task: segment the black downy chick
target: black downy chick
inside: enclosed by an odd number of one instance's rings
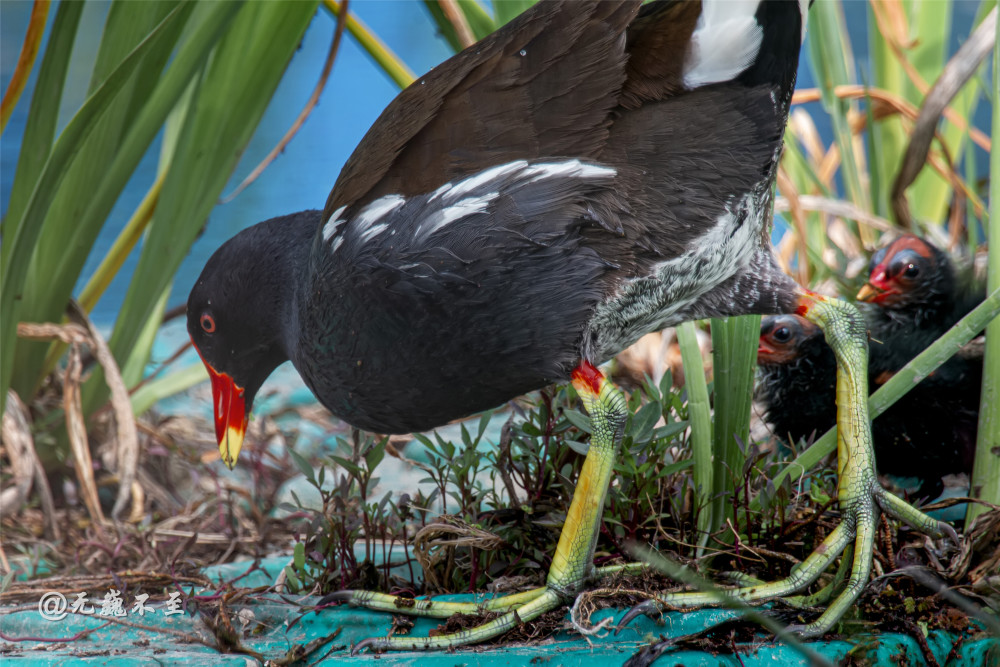
[[[927,378],[873,422],[873,439],[878,469],[882,473],[921,479],[917,497],[935,497],[941,492],[943,475],[970,472],[973,460],[979,406],[963,386],[978,379],[970,374],[964,376],[960,386],[936,377]],[[817,326],[795,315],[782,315],[763,318],[758,353],[759,374],[758,391],[765,408],[765,418],[779,437],[794,443],[821,433],[835,424],[836,413],[828,408],[835,395],[836,360]],[[884,356],[887,346],[872,346],[870,368],[883,368],[888,363]],[[870,374],[870,391],[879,388],[874,376]]]

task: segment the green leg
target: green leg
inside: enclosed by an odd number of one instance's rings
[[[353,606],[360,606],[368,609],[390,613],[437,618],[448,618],[456,613],[469,614],[477,614],[485,612],[504,612],[532,601],[542,596],[546,588],[541,587],[513,594],[491,598],[478,602],[445,602],[428,599],[413,599],[369,591],[340,591],[323,598],[323,604],[339,601],[346,602]]]
[[[853,534],[854,554],[851,571],[844,589],[814,622],[796,629],[802,636],[817,636],[828,632],[860,596],[869,578],[880,511],[934,538],[948,537],[958,545],[958,536],[950,525],[933,519],[881,487],[877,478],[868,409],[867,348],[867,330],[863,319],[855,307],[842,301],[830,299],[809,293],[803,296],[801,306],[804,316],[822,328],[838,362],[837,388],[838,410],[838,499],[843,516],[841,525],[847,525]]]
[[[849,529],[845,524],[840,524],[826,538],[820,546],[792,571],[787,578],[774,582],[755,584],[743,587],[708,591],[670,593],[656,596],[655,601],[668,608],[692,608],[719,605],[726,598],[735,598],[747,602],[759,602],[791,594],[813,583],[821,575],[823,571],[845,548],[850,543],[851,535]],[[629,614],[621,620],[623,624],[630,620],[635,614]]]
[[[845,549],[836,573],[832,581],[815,593],[810,595],[804,595],[786,596],[782,598],[785,603],[797,608],[804,609],[827,604],[830,600],[842,590],[853,562],[854,545],[849,543]]]
[[[414,600],[365,591],[342,591],[326,597],[323,602],[343,601],[349,604],[394,613],[443,618],[456,613],[507,612],[483,625],[456,633],[425,638],[395,637],[366,639],[353,648],[355,652],[368,648],[375,651],[398,650],[436,650],[476,643],[496,637],[565,603],[576,596],[595,575],[615,572],[636,567],[631,565],[594,569],[593,558],[601,518],[615,459],[618,455],[627,410],[624,395],[588,363],[583,361],[573,374],[573,383],[591,417],[592,429],[591,442],[544,587],[479,603],[438,602],[430,600]]]
[[[845,548],[837,571],[833,579],[820,590],[813,594],[809,595],[781,596],[784,603],[796,608],[805,609],[825,604],[840,590],[849,570],[849,562],[853,560],[853,544],[848,543]],[[768,582],[742,572],[726,572],[725,576],[742,588],[749,588],[763,586]],[[795,567],[801,567],[801,563]]]
[[[838,445],[838,499],[842,514],[841,522],[822,544],[785,579],[774,583],[721,590],[713,593],[687,592],[657,596],[656,601],[660,606],[693,607],[718,604],[722,595],[749,602],[787,596],[801,590],[815,581],[836,556],[849,545],[854,546],[850,574],[843,589],[817,620],[807,625],[793,628],[803,636],[819,636],[830,630],[862,593],[870,574],[879,513],[883,512],[934,538],[949,537],[957,544],[959,539],[950,525],[933,519],[882,488],[877,478],[867,403],[867,334],[864,320],[855,307],[845,302],[806,292],[801,299],[799,313],[822,328],[837,359]],[[635,609],[625,617],[634,616]]]

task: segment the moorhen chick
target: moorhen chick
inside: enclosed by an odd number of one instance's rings
[[[764,419],[780,439],[794,444],[815,434],[822,434],[836,423],[836,360],[819,327],[806,319],[795,315],[772,315],[762,318],[757,356],[758,372],[756,390],[764,409]]]
[[[598,573],[592,562],[602,512],[626,417],[625,397],[594,367],[646,333],[689,319],[759,313],[799,313],[823,328],[840,362],[841,506],[845,519],[789,579],[730,591],[732,596],[751,601],[787,595],[811,584],[850,543],[857,546],[849,585],[816,621],[798,629],[807,636],[826,632],[860,594],[870,572],[875,525],[881,510],[939,538],[951,530],[882,489],[875,474],[867,412],[867,344],[863,322],[853,306],[803,290],[777,267],[768,242],[772,190],[805,27],[805,2],[563,1],[538,3],[501,29],[446,61],[402,92],[376,121],[340,173],[323,211],[305,211],[257,224],[225,243],[210,259],[188,298],[188,329],[212,379],[217,433],[224,461],[232,466],[238,456],[252,399],[271,370],[289,358],[323,405],[353,426],[382,433],[417,432],[502,403],[520,394],[570,377],[592,419],[592,439],[544,587],[476,604],[407,599],[364,591],[343,591],[328,597],[388,612],[445,617],[457,612],[503,612],[482,626],[432,638],[401,636],[364,640],[355,649],[440,649],[486,640],[569,601]],[[672,606],[702,606],[716,601],[698,592],[659,597]]]
[[[872,359],[869,372],[881,384],[932,343],[985,299],[985,285],[976,283],[971,269],[958,276],[948,255],[925,239],[907,233],[877,251],[870,260],[868,281],[858,292],[857,299],[877,307],[864,310],[872,341]],[[967,362],[959,357],[955,357],[937,370],[934,376],[958,386],[969,381],[963,377],[971,371]],[[981,375],[981,359],[978,363]]]
[[[872,421],[874,451],[878,470],[883,473],[904,477],[918,477],[921,483],[915,497],[933,498],[941,493],[943,475],[972,472],[978,417],[978,389],[981,378],[981,361],[978,371],[974,368],[961,375],[929,376]],[[765,410],[765,418],[777,436],[794,443],[815,433],[822,433],[836,423],[835,403],[836,359],[818,327],[795,314],[763,317],[758,352],[759,373],[757,389]],[[871,349],[869,378],[875,378],[872,369],[886,366],[880,355],[894,355],[895,339],[889,339]],[[873,380],[870,388],[873,392],[878,386]]]

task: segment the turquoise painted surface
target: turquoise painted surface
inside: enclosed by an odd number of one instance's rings
[[[245,626],[234,620],[244,646],[269,660],[282,659],[291,649],[340,632],[300,664],[359,665],[417,665],[435,667],[522,665],[566,666],[621,665],[649,641],[696,632],[734,617],[734,611],[714,610],[668,614],[663,625],[640,616],[618,636],[605,633],[587,640],[566,630],[540,644],[464,649],[441,653],[392,653],[377,659],[368,654],[350,656],[348,647],[367,637],[388,634],[391,616],[343,606],[314,613],[309,609],[319,598],[305,596],[268,594],[228,608],[230,615],[243,614]],[[221,653],[214,648],[184,640],[185,636],[200,637],[212,644],[214,640],[199,616],[190,614],[164,616],[162,604],[156,603],[152,614],[124,618],[130,623],[148,626],[144,629],[111,624],[73,642],[51,642],[103,625],[108,620],[97,616],[71,616],[59,621],[45,621],[32,604],[0,609],[0,625],[6,638],[35,638],[2,646],[4,659],[16,659],[18,665],[245,665],[257,662],[247,654]],[[808,645],[835,664],[851,654],[857,664],[922,666],[928,664],[914,638],[898,635],[862,636],[850,641],[814,642]],[[789,646],[774,643],[762,634],[759,642],[735,655],[678,650],[665,652],[654,664],[700,667],[787,665],[807,665],[806,658]],[[943,667],[982,667],[1000,664],[1000,639],[979,634],[966,638],[956,649],[957,636],[933,630],[926,639],[936,662]],[[241,587],[266,586],[288,561],[270,558],[261,564],[262,570],[240,580]],[[231,580],[246,570],[248,563],[209,568],[205,573],[220,581]],[[440,623],[436,620],[417,619],[411,634],[425,636]],[[594,624],[611,616],[617,621],[625,610],[603,610],[593,615]],[[455,594],[437,599],[472,600],[482,597]]]
[[[126,619],[152,629],[128,628],[112,624],[75,641],[64,643],[25,641],[5,648],[5,659],[14,658],[22,665],[133,665],[137,664],[246,665],[250,655],[224,654],[204,645],[187,642],[175,633],[197,636],[211,642],[211,636],[201,619],[187,614],[168,617],[148,614],[142,619]],[[445,653],[392,653],[374,664],[447,666],[468,665],[579,665],[621,665],[643,645],[663,634],[685,634],[729,619],[733,613],[711,610],[668,615],[668,625],[661,626],[641,617],[619,636],[607,635],[586,640],[565,631],[538,645],[462,649]],[[371,655],[349,656],[349,646],[367,637],[388,634],[391,617],[346,607],[311,613],[276,596],[265,596],[255,603],[229,609],[248,615],[242,645],[272,660],[283,658],[293,647],[341,632],[301,664],[373,664]],[[836,665],[852,651],[861,664],[886,665],[903,664],[915,667],[928,664],[914,638],[890,634],[879,638],[863,637],[861,651],[848,641],[809,644]],[[715,655],[687,650],[668,651],[654,664],[716,667],[742,664],[748,667],[771,665],[806,665],[806,659],[791,647],[770,642],[762,634],[761,643],[736,655]],[[7,636],[65,638],[107,622],[96,616],[75,617],[58,622],[44,621],[33,609],[4,616],[4,632]],[[939,666],[985,666],[1000,653],[1000,639],[984,638],[964,641],[954,656],[947,660],[957,637],[935,630],[928,635],[928,643]],[[439,621],[418,618],[412,632],[415,636],[426,635]],[[593,615],[594,623],[608,617],[620,618],[623,610],[604,610]],[[306,607],[318,598],[286,596]],[[467,600],[473,596],[448,596]]]

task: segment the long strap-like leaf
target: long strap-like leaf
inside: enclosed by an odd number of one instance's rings
[[[5,237],[0,260],[0,272],[3,284],[0,288],[0,409],[3,408],[13,366],[13,352],[16,339],[16,328],[21,307],[21,294],[32,253],[41,232],[45,216],[68,167],[95,126],[143,58],[155,48],[173,22],[185,19],[193,7],[182,4],[169,13],[160,23],[119,65],[92,94],[73,118],[55,143],[20,220],[8,222],[6,232],[12,236]]]

